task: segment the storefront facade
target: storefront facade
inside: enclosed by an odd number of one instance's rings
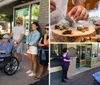
[[[64,48],[68,48],[68,53],[70,56],[72,60],[70,66],[68,73],[69,78],[70,77],[77,74],[81,72],[85,72],[83,71],[88,70],[92,68],[98,67],[100,64],[100,62],[98,60],[100,57],[100,44],[95,43],[93,44],[51,44],[51,56],[50,54],[51,58],[51,81],[53,81],[55,79],[61,78],[61,72],[62,74],[61,70],[62,72],[61,63],[61,50]]]
[[[13,26],[17,25],[16,24],[16,21],[17,17],[22,17],[23,19],[23,25],[26,29],[26,36],[28,34],[31,28],[31,23],[34,21],[38,21],[40,25],[41,29],[40,30],[42,34],[44,30],[45,29],[43,29],[46,24],[48,24],[49,20],[49,0],[28,0],[30,1],[26,0],[22,0],[24,1],[23,4],[20,0],[19,2],[15,0],[13,3],[11,3],[9,2],[7,6],[7,3],[5,7],[5,5],[0,8],[1,9],[0,13],[3,13],[9,15],[13,15]],[[4,3],[3,1],[2,3]],[[7,12],[6,10],[7,8]]]
[[[26,36],[28,34],[31,27],[31,23],[33,23],[35,21],[39,22],[39,23],[42,29],[43,28],[44,28],[45,25],[48,24],[49,20],[49,12],[48,5],[49,7],[48,2],[48,0],[42,0],[44,1],[40,0],[34,0],[34,1],[26,3],[27,4],[22,4],[14,7],[13,10],[14,24],[15,26],[16,24],[16,18],[18,17],[22,17],[23,19],[23,25],[26,29]],[[44,30],[40,29],[41,32]]]

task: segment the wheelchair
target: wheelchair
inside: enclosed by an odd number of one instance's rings
[[[17,58],[12,55],[13,54],[13,50],[12,50],[9,56],[5,57],[7,56],[4,57],[0,57],[0,71],[4,73],[9,76],[10,76],[14,75],[17,71],[19,66],[19,62]]]

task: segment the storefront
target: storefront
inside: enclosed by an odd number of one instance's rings
[[[0,13],[3,13],[9,15],[13,15],[13,26],[17,25],[16,24],[16,18],[18,17],[22,17],[23,19],[23,25],[26,29],[26,35],[28,34],[30,29],[31,29],[31,23],[34,21],[38,21],[42,29],[40,29],[41,33],[43,33],[44,29],[43,29],[46,24],[48,24],[49,20],[49,0],[25,0],[21,1],[23,0],[19,1],[15,0],[16,1],[10,2],[8,4],[6,3],[6,5],[2,5],[2,7],[0,7]],[[4,3],[3,1],[2,4]],[[4,1],[6,2],[6,0]]]
[[[39,21],[40,7],[40,2],[31,2],[33,3],[29,3],[18,6],[14,7],[13,12],[14,21],[14,25],[16,25],[16,20],[18,17],[22,17],[23,19],[23,25],[26,29],[26,36],[28,34],[31,27],[31,23],[35,21],[39,22],[37,21]]]
[[[98,60],[100,57],[100,44],[95,43],[93,44],[51,44],[51,56],[50,54],[51,58],[51,81],[54,81],[52,80],[57,79],[61,77],[61,69],[62,71],[61,64],[61,56],[62,58],[61,54],[61,50],[64,48],[68,48],[68,53],[70,56],[72,60],[70,66],[68,73],[69,78],[70,77],[76,74],[83,72],[92,68],[98,67],[100,64],[100,62]]]

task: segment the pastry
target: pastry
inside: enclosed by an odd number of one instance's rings
[[[89,28],[88,27],[88,26],[84,26],[84,28],[87,32]]]
[[[68,29],[68,25],[66,24],[57,24],[59,25],[55,25],[55,29],[63,30],[67,30]]]
[[[84,29],[83,25],[79,25],[77,28],[77,30],[82,31]]]
[[[63,32],[63,35],[67,34],[71,34],[72,32],[72,30],[67,30]]]
[[[60,29],[60,26],[59,25],[55,25],[55,29]]]
[[[89,28],[87,26],[79,25],[77,28],[78,32],[79,31],[85,32],[88,31]]]

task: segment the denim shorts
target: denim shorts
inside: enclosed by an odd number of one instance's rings
[[[19,43],[17,48],[15,48],[16,53],[23,53],[24,51],[24,44],[25,43],[21,42]]]

